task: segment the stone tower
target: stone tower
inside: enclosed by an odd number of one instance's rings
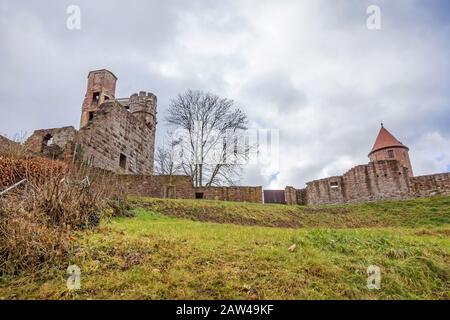
[[[148,148],[150,152],[151,158],[149,161],[151,164],[151,169],[153,173],[154,152],[155,148],[155,140],[157,120],[156,116],[157,112],[157,97],[153,93],[142,91],[140,91],[139,94],[136,93],[130,96],[128,108],[129,112],[137,119],[142,121],[150,131],[150,134],[146,136],[145,148]]]
[[[156,119],[157,97],[153,93],[142,91],[141,90],[139,94],[135,93],[136,94],[131,95],[129,102],[129,112],[139,119],[143,120],[150,129],[155,130],[156,126]]]
[[[371,162],[375,161],[384,160],[397,160],[400,164],[408,169],[408,175],[413,178],[413,172],[412,167],[409,156],[409,148],[404,145],[393,136],[382,124],[378,135],[374,145],[371,151],[368,156]]]
[[[100,104],[110,99],[115,99],[115,94],[117,77],[111,72],[105,69],[102,69],[89,72],[88,77],[88,82],[87,89],[82,108],[82,111],[80,123],[80,128],[84,127],[89,121],[93,119],[95,112],[99,109]]]

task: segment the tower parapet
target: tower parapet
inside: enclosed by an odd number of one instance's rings
[[[137,118],[144,120],[147,125],[155,130],[157,121],[156,122],[157,97],[153,93],[142,91],[138,94],[136,93],[130,96],[129,109],[130,113],[134,115]]]

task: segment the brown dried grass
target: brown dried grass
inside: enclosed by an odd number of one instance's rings
[[[8,274],[37,269],[41,268],[43,264],[63,262],[73,248],[70,239],[74,236],[72,231],[97,226],[103,213],[112,210],[112,215],[124,215],[127,211],[127,204],[124,192],[119,188],[115,174],[82,166],[69,166],[64,162],[38,158],[30,158],[24,159],[0,157],[0,178],[2,189],[23,179],[27,179],[26,183],[9,192],[0,199],[0,274]]]

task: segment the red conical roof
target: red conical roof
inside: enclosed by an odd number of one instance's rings
[[[386,129],[385,129],[383,125],[380,130],[374,145],[369,155],[376,151],[387,148],[396,147],[400,147],[408,149],[408,148],[399,141]]]

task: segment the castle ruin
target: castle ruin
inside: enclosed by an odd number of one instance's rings
[[[265,190],[263,195],[262,187],[233,186],[229,187],[194,187],[190,177],[181,175],[172,176],[160,175],[153,175],[153,170],[157,116],[157,98],[154,94],[145,92],[134,93],[128,98],[115,98],[117,78],[112,72],[103,69],[89,72],[86,92],[82,106],[79,131],[72,126],[59,128],[37,130],[26,140],[26,146],[34,155],[73,162],[80,162],[88,166],[114,172],[128,194],[162,198],[212,199],[218,200],[275,203],[283,203],[291,205],[311,205],[336,204],[433,196],[450,194],[450,173],[415,177],[409,156],[409,149],[393,136],[383,125],[368,156],[370,163],[357,166],[340,176],[336,176],[308,182],[305,188],[298,189],[289,186],[282,190]]]
[[[142,91],[133,94],[128,98],[116,98],[115,93],[118,78],[110,71],[103,69],[89,72],[86,93],[82,105],[80,123],[80,129],[76,130],[73,126],[58,128],[36,130],[25,143],[29,150],[35,155],[72,162],[80,162],[90,167],[114,172],[124,188],[130,194],[152,197],[165,198],[182,198],[256,202],[262,202],[262,187],[235,186],[227,187],[194,187],[190,177],[181,175],[174,176],[160,175],[153,175],[154,154],[157,119],[157,98],[155,94]]]
[[[31,152],[49,157],[69,161],[76,160],[81,161],[90,166],[107,170],[120,174],[153,174],[154,151],[155,145],[157,99],[154,94],[142,91],[134,94],[127,98],[116,99],[115,94],[117,77],[109,71],[104,69],[89,72],[87,88],[81,112],[80,127],[78,131],[73,127],[36,130],[26,143]]]

